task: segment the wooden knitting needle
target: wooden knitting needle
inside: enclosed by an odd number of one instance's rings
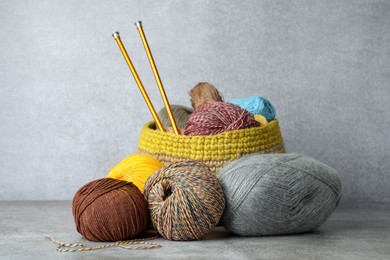
[[[143,29],[141,20],[135,23],[135,24],[138,30],[148,58],[151,67],[162,98],[165,107],[170,121],[172,125],[173,130],[175,134],[179,135],[180,133],[176,122],[170,105],[166,94],[159,74],[153,57],[147,40]]]
[[[112,35],[117,43],[119,47],[134,78],[149,109],[155,121],[157,126],[160,131],[165,132],[165,128],[164,128],[158,115],[155,110],[153,105],[150,100],[148,95],[138,75],[128,54],[120,38],[119,33],[120,32],[114,32]]]

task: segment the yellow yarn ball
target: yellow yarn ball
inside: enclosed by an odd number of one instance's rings
[[[254,115],[254,119],[258,122],[260,123],[261,127],[267,125],[268,123],[267,119],[263,116],[261,115]]]
[[[143,193],[144,191],[144,185],[149,176],[153,174],[156,171],[160,169],[163,165],[160,161],[151,156],[147,155],[138,154],[134,154],[127,157],[122,161],[115,166],[111,170],[106,177],[124,181],[131,182]]]

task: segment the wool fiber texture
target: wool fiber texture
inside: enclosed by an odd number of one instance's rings
[[[178,127],[181,129],[184,129],[186,123],[194,110],[192,108],[180,105],[173,105],[175,104],[171,105],[171,109]],[[172,127],[168,114],[165,107],[158,112],[158,115],[164,127]]]
[[[338,174],[333,168],[308,157],[295,154],[267,154],[261,155],[256,154],[243,157],[230,163],[219,171],[218,176],[224,191],[226,200],[226,208],[221,221],[222,225],[236,234],[243,236],[281,235],[307,232],[315,229],[325,222],[338,205],[341,195],[341,185]]]
[[[144,195],[147,200],[153,225],[164,238],[171,240],[196,240],[200,239],[210,232],[219,221],[225,206],[223,191],[216,175],[203,163],[194,161],[186,161],[170,164],[165,166],[150,177],[145,184],[145,191]]]
[[[200,82],[191,89],[189,93],[191,100],[192,108],[197,109],[205,104],[217,101],[218,102],[222,102],[223,98],[219,91],[211,84],[206,82]]]
[[[234,99],[229,101],[229,103],[232,103],[237,105],[255,115],[261,115],[263,116],[269,121],[273,120],[276,116],[276,112],[275,108],[270,101],[263,97],[259,96],[250,96],[250,97],[239,99]]]
[[[122,180],[133,183],[143,194],[144,185],[148,177],[163,166],[161,162],[149,155],[137,154],[132,155],[128,156],[115,166],[111,170],[106,177],[115,179]]]
[[[74,196],[72,207],[75,224],[78,232],[90,241],[103,242],[125,240],[135,237],[146,229],[148,225],[148,213],[146,201],[137,187],[131,183],[125,181],[108,178],[104,178],[90,182],[79,189]]]
[[[189,119],[185,127],[184,135],[195,136],[215,135],[224,132],[260,126],[260,123],[255,120],[253,115],[244,109],[241,108],[237,105],[225,102],[213,102],[204,105],[194,111],[194,112]]]

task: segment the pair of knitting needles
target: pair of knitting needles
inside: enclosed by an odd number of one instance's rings
[[[167,97],[159,74],[147,40],[142,26],[142,22],[138,20],[135,24],[138,30],[143,44],[151,67],[162,98],[165,107],[174,132],[175,134],[179,135],[180,133],[178,128],[170,105]],[[122,42],[120,37],[119,32],[114,32],[112,35],[115,39],[133,76],[144,99],[150,111],[157,126],[160,131],[164,132],[166,131],[160,120],[148,95],[128,54]]]

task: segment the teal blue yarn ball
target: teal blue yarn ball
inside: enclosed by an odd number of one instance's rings
[[[270,101],[263,97],[259,96],[250,96],[250,97],[239,99],[233,99],[227,102],[235,104],[255,115],[261,115],[263,116],[269,121],[273,120],[276,116],[276,111],[274,107]]]
[[[237,235],[248,236],[282,235],[308,232],[317,228],[326,221],[337,206],[341,197],[341,184],[338,173],[331,167],[305,156],[294,154],[255,154],[246,156],[234,161],[223,168],[217,173],[225,195],[226,205],[220,224]]]

